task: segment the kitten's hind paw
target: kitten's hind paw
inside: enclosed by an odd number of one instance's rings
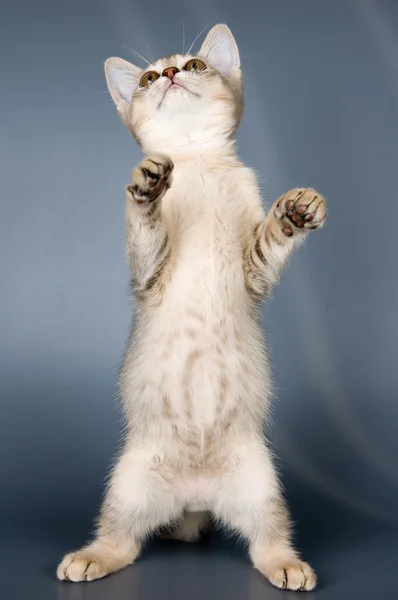
[[[298,591],[312,591],[316,586],[316,578],[315,574],[311,568],[306,562],[298,561],[295,563],[277,567],[268,575],[272,584],[281,589],[286,589]]]
[[[132,563],[138,554],[138,548],[134,551],[127,551],[118,547],[114,547],[102,542],[96,541],[81,550],[67,554],[60,563],[57,569],[57,576],[59,580],[77,582],[86,581],[90,581],[104,577],[119,570]]]
[[[271,567],[260,569],[273,585],[280,589],[298,591],[312,591],[316,586],[316,576],[312,568],[306,563],[300,560],[297,560],[292,562],[276,564]]]

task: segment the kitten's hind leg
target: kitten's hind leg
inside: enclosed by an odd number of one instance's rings
[[[255,567],[268,578],[273,585],[282,589],[309,591],[316,587],[316,577],[311,567],[300,559],[291,542],[291,527],[289,513],[282,495],[271,458],[266,447],[258,442],[254,442],[251,446],[245,445],[237,459],[236,467],[229,473],[222,477],[212,510],[216,518],[236,530],[249,541],[250,556]]]
[[[186,542],[195,542],[199,541],[204,533],[206,533],[210,525],[210,521],[209,514],[203,510],[198,512],[185,512],[181,521],[174,527],[168,529],[162,534],[162,538],[178,540]]]
[[[148,456],[142,451],[129,451],[122,455],[114,470],[101,512],[95,541],[78,551],[66,555],[57,570],[57,575],[60,580],[81,581],[89,581],[103,577],[132,563],[138,556],[143,538],[160,527],[180,518],[183,511],[183,507],[167,477],[167,468],[158,464],[157,457]]]

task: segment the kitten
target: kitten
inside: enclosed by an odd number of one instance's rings
[[[195,542],[209,525],[210,516],[217,522],[232,528],[248,541],[252,564],[280,589],[313,590],[317,580],[311,567],[300,559],[292,545],[290,517],[262,429],[268,413],[271,391],[270,368],[259,322],[259,303],[270,293],[291,253],[304,241],[309,231],[322,227],[326,218],[325,200],[311,188],[296,188],[279,198],[266,216],[254,173],[237,159],[234,135],[242,114],[242,84],[238,48],[227,26],[219,24],[210,31],[197,55],[171,55],[142,70],[119,58],[110,58],[105,65],[108,88],[120,115],[147,157],[133,171],[131,185],[126,186],[127,257],[133,275],[132,286],[136,301],[136,315],[120,374],[120,390],[128,426],[123,449],[111,475],[93,543],[64,557],[56,572],[60,580],[89,581],[105,576],[135,562],[145,536],[166,527],[173,538]]]

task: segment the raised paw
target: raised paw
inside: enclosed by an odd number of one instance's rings
[[[166,156],[159,154],[148,156],[143,160],[140,165],[134,169],[132,179],[132,184],[127,187],[127,191],[133,198],[136,202],[141,204],[154,201],[160,199],[164,193],[170,186],[171,174],[174,166],[171,160]]]
[[[267,573],[267,577],[272,584],[278,588],[282,589],[298,591],[312,591],[316,586],[316,575],[310,566],[305,562],[297,560],[297,561],[286,564],[277,565]]]
[[[322,227],[326,219],[326,203],[323,197],[312,188],[295,188],[282,196],[276,203],[274,214],[281,222],[283,233],[290,238],[295,232],[302,230],[313,230]]]

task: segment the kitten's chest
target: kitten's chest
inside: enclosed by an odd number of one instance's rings
[[[195,169],[183,169],[176,172],[171,189],[167,193],[163,202],[163,216],[168,230],[173,240],[179,248],[181,254],[203,260],[209,259],[215,262],[227,253],[239,249],[239,226],[235,209],[236,201],[233,188],[228,179],[228,171],[224,172],[220,169],[211,171],[203,167]]]
[[[175,300],[178,296],[178,306],[184,305],[184,300],[208,313],[224,311],[225,297],[236,297],[236,288],[243,276],[241,250],[238,225],[232,209],[233,197],[229,192],[220,174],[210,175],[204,172],[199,172],[195,176],[177,177],[168,193],[169,197],[164,198],[164,217],[174,250],[174,268],[168,291]]]

